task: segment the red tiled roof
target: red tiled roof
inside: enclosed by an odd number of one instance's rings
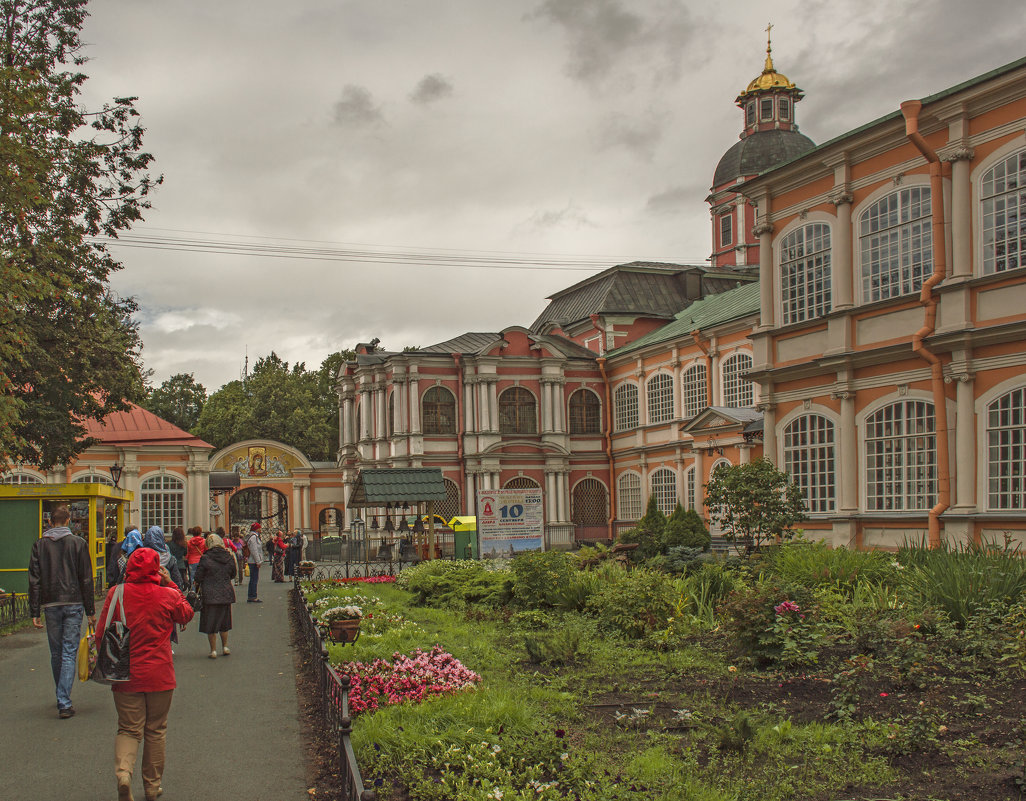
[[[212,448],[213,446],[132,403],[128,411],[111,413],[101,421],[90,419],[84,422],[89,437],[93,437],[105,444],[122,446],[148,444],[175,445]]]

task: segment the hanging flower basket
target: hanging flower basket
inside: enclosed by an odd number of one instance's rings
[[[348,619],[337,619],[333,620],[328,623],[328,635],[333,642],[345,644],[355,642],[359,635],[361,618],[350,618]]]

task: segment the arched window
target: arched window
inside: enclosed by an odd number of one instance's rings
[[[641,491],[641,482],[640,477],[637,473],[629,472],[620,475],[617,481],[617,510],[618,518],[624,520],[639,520],[642,514]]]
[[[586,389],[579,389],[571,395],[569,402],[569,434],[600,434],[601,430],[600,402],[595,393]]]
[[[456,404],[454,395],[446,388],[441,386],[435,386],[426,391],[423,397],[423,433],[433,435],[456,434]]]
[[[503,486],[504,489],[524,489],[528,490],[540,488],[539,484],[534,480],[526,476],[517,476],[508,480]]]
[[[696,509],[696,468],[693,466],[687,469],[685,476],[685,480],[686,496],[684,504],[686,509]]]
[[[662,468],[653,472],[650,477],[650,489],[656,500],[656,505],[663,514],[668,515],[674,511],[678,501],[676,487],[676,474],[670,469]]]
[[[184,481],[167,473],[145,479],[141,485],[141,512],[143,531],[154,525],[160,526],[166,533],[179,526],[184,527]]]
[[[623,431],[637,428],[639,420],[638,395],[638,388],[636,384],[626,383],[618,387],[614,392],[614,431]]]
[[[862,301],[869,302],[911,294],[918,291],[931,270],[932,252],[930,187],[916,186],[893,192],[872,205],[859,217],[862,286]]]
[[[73,479],[72,483],[80,483],[84,484],[89,483],[102,484],[108,486],[113,486],[113,480],[109,477],[98,474],[91,473],[78,476]]]
[[[700,413],[707,405],[707,371],[705,363],[698,363],[685,370],[682,377],[684,409],[684,418],[691,418]]]
[[[831,239],[829,226],[823,223],[812,223],[794,230],[784,237],[780,251],[781,289],[783,317],[783,324],[795,323],[823,316],[831,309]]]
[[[586,478],[578,483],[573,490],[571,500],[571,519],[576,526],[585,527],[605,527],[609,516],[607,491],[605,487],[599,480],[592,478]]]
[[[832,512],[835,508],[835,471],[834,424],[822,415],[808,414],[795,419],[785,427],[783,437],[784,471],[789,473],[794,483],[802,490],[808,511],[812,513]]]
[[[1026,510],[1026,387],[1020,387],[1005,394],[990,403],[987,408],[988,480],[988,502],[990,510]]]
[[[734,408],[751,407],[754,403],[754,391],[752,383],[742,376],[752,368],[753,361],[751,356],[745,353],[736,353],[724,361],[722,366],[723,380],[723,401],[725,406]]]
[[[981,188],[983,260],[983,274],[990,274],[1023,267],[1026,253],[1026,151],[1020,151],[1002,160],[984,174]]]
[[[443,478],[446,496],[444,500],[438,503],[435,511],[447,521],[460,514],[461,510],[460,497],[460,490],[458,484],[454,481],[447,478]]]
[[[498,408],[500,428],[500,434],[537,434],[537,420],[536,403],[534,395],[525,388],[515,386],[509,388],[502,392],[498,399]]]
[[[14,471],[6,474],[0,480],[0,484],[13,485],[36,485],[44,483],[41,479],[28,473]]]
[[[647,399],[648,423],[652,424],[670,421],[673,417],[673,381],[672,376],[666,373],[658,373],[649,379],[646,389]]]
[[[866,419],[867,509],[873,511],[908,511],[929,509],[936,503],[937,483],[936,454],[936,441],[933,404],[927,401],[907,400],[885,406]]]

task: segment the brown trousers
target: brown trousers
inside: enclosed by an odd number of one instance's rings
[[[167,691],[142,693],[112,692],[118,716],[118,727],[115,742],[115,772],[118,783],[131,782],[140,742],[144,740],[142,767],[142,776],[146,798],[156,797],[164,770],[167,720],[174,690]]]

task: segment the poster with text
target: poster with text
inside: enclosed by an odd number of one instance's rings
[[[543,512],[543,493],[540,488],[522,489],[478,490],[477,495],[477,525],[482,558],[510,557],[520,552],[542,550],[544,529]]]

